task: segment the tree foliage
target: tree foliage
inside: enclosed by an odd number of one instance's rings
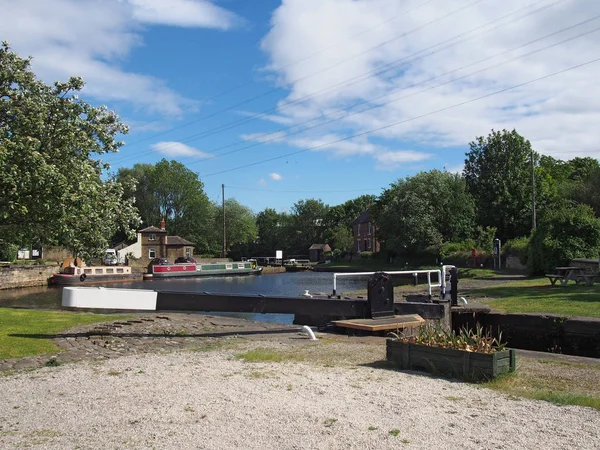
[[[121,229],[130,231],[130,224],[138,222],[132,199],[125,198],[123,186],[114,180],[102,181],[102,174],[109,167],[98,159],[99,155],[117,151],[122,144],[114,136],[129,131],[116,114],[105,107],[94,107],[80,99],[77,93],[85,86],[82,78],[72,77],[66,82],[57,82],[50,86],[37,79],[30,67],[30,60],[21,58],[11,50],[6,42],[0,48],[0,216],[2,220],[2,235],[4,240],[25,243],[33,241],[65,244],[81,257],[97,256],[107,246],[112,234]]]
[[[325,220],[329,211],[329,206],[325,204],[319,199],[308,199],[304,200],[300,200],[293,205],[289,216],[289,220],[285,223],[285,231],[288,242],[288,248],[289,254],[303,255],[307,255],[311,245],[317,243],[324,243]]]
[[[213,226],[218,211],[210,202],[203,189],[203,184],[196,173],[188,169],[179,161],[162,159],[154,165],[146,164],[136,164],[131,169],[121,168],[118,173],[118,179],[124,182],[132,179],[136,182],[134,191],[130,193],[134,198],[141,215],[144,226],[157,225],[163,217],[166,222],[168,234],[181,236],[195,243],[197,252],[203,253],[210,252],[216,245],[215,240],[217,236]]]
[[[600,220],[594,214],[593,210],[588,205],[578,205],[568,208],[562,208],[550,211],[543,217],[535,232],[533,233],[529,243],[528,267],[531,273],[536,274],[551,273],[555,266],[567,266],[572,258],[597,258],[600,250]]]
[[[259,256],[274,256],[277,250],[287,250],[287,240],[284,232],[286,223],[288,222],[287,214],[278,212],[271,208],[267,208],[256,215],[257,239],[254,255]]]
[[[470,150],[467,155],[463,172],[468,189],[476,203],[478,224],[484,227],[496,227],[500,238],[504,240],[528,234],[532,227],[532,190],[531,179],[532,169],[531,158],[538,159],[529,142],[514,130],[498,132],[493,131],[486,137],[479,137],[469,144]],[[542,204],[544,200],[540,195],[538,201]],[[541,183],[538,192],[542,192]]]
[[[457,174],[433,170],[399,180],[384,191],[372,210],[379,229],[379,237],[385,241],[387,250],[398,253],[413,253],[421,251],[430,246],[438,246],[447,241],[459,241],[470,237],[473,231],[475,214],[473,200],[466,190],[464,178]]]

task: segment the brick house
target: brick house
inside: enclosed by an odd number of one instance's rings
[[[358,254],[365,251],[375,253],[379,253],[380,249],[380,244],[376,238],[376,227],[369,210],[365,210],[353,223],[353,236],[354,240],[353,251]]]
[[[194,243],[191,242],[178,236],[168,236],[165,226],[165,221],[161,220],[160,228],[153,226],[148,227],[139,231],[141,243],[141,263],[146,264],[155,257],[167,258],[172,263],[178,257],[192,257],[194,250]]]

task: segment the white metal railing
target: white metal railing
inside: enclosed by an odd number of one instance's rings
[[[400,271],[386,271],[368,272],[336,273],[333,274],[333,295],[337,295],[337,277],[344,277],[370,276],[376,273],[383,272],[390,275],[412,275],[416,277],[419,274],[427,274],[427,284],[428,286],[427,291],[430,298],[432,293],[432,288],[439,287],[440,289],[440,295],[443,300],[446,294],[446,276],[449,269],[454,268],[452,265],[445,265],[440,269]],[[437,281],[434,283],[431,278],[432,273],[437,275]]]

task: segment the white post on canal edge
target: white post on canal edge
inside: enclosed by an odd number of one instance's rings
[[[62,294],[62,306],[72,308],[91,308],[112,309],[135,310],[146,310],[155,311],[157,304],[157,292],[150,290],[128,289],[121,289],[97,287],[64,287]]]

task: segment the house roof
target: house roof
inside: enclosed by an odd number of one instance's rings
[[[178,236],[167,236],[167,244],[165,245],[172,246],[180,245],[187,246],[194,246],[195,244],[185,239]]]
[[[308,249],[311,250],[325,250],[326,246],[328,248],[330,248],[328,244],[314,244]]]
[[[353,225],[364,223],[373,222],[373,220],[370,212],[367,208],[353,223]]]
[[[166,230],[158,228],[154,226],[150,226],[148,227],[138,231],[141,233],[166,233]]]

